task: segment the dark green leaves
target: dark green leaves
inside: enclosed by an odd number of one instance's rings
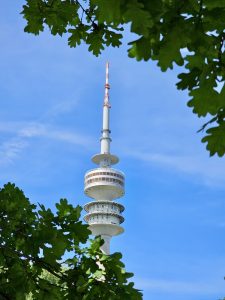
[[[44,23],[48,26],[50,30],[53,35],[59,34],[60,35],[67,32],[67,26],[72,23],[75,24],[79,23],[78,10],[79,7],[76,1],[70,0],[63,0],[65,1],[57,0],[50,0],[46,1],[40,0],[26,0],[27,4],[23,6],[23,10],[22,13],[24,17],[27,21],[27,25],[24,30],[27,32],[37,34],[44,30]]]
[[[144,5],[138,1],[137,0],[133,0],[128,2],[127,3],[126,8],[124,15],[124,19],[126,23],[132,22],[131,23],[131,32],[133,32],[137,34],[142,35],[147,37],[149,34],[149,28],[153,27],[153,22],[151,18],[150,12],[146,11]]]
[[[120,253],[109,256],[104,255],[101,251],[102,240],[98,238],[90,242],[89,247],[83,247],[88,240],[90,232],[87,227],[80,220],[81,206],[73,207],[66,199],[62,199],[56,205],[57,211],[55,213],[41,205],[37,213],[36,206],[31,204],[20,189],[9,183],[0,190],[0,299],[3,294],[5,299],[32,300],[43,300],[102,299],[127,299],[136,300],[141,299],[141,294],[127,280],[131,274],[125,272]],[[64,255],[70,258],[62,261]]]
[[[216,152],[220,157],[224,155],[225,151],[225,134],[224,136],[225,128],[225,121],[218,125],[219,126],[213,127],[211,128],[206,131],[207,134],[202,140],[203,143],[207,143],[207,144],[206,148],[209,150],[210,154],[210,156],[213,156]]]
[[[118,25],[121,23],[122,13],[122,6],[124,1],[118,0],[107,0],[109,1],[101,0],[92,0],[91,2],[93,6],[94,6],[96,10],[95,11],[96,16],[100,24],[105,22],[108,24],[113,24],[117,26]]]
[[[143,60],[148,61],[151,56],[151,41],[150,41],[144,37],[141,37],[141,38],[135,41],[129,43],[129,45],[132,45],[128,52],[129,57],[136,58],[138,61]],[[146,46],[147,45],[149,46]]]
[[[76,47],[76,46],[81,44],[81,41],[85,41],[87,36],[87,33],[85,33],[89,30],[90,26],[85,25],[81,24],[79,24],[74,28],[76,29],[70,29],[67,31],[71,34],[69,38],[68,39],[68,45],[71,47]]]
[[[191,91],[190,94],[193,98],[188,102],[188,106],[193,107],[193,112],[197,114],[199,115],[197,116],[206,116],[208,112],[212,115],[215,115],[222,104],[221,98],[216,90],[214,90],[215,85],[215,81],[212,79],[207,79],[202,83],[200,87]]]
[[[27,25],[24,29],[25,33],[26,32],[32,33],[36,35],[40,33],[40,32],[44,30],[44,26],[43,24],[44,20],[42,15],[41,13],[42,7],[42,3],[38,0],[26,0],[27,4],[23,6],[23,11],[21,12],[26,20],[27,20]]]
[[[86,42],[89,46],[88,49],[91,53],[92,51],[94,55],[98,56],[104,48],[103,44],[104,40],[103,37],[104,31],[99,29],[96,29],[87,36]]]

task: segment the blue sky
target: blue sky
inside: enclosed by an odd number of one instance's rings
[[[190,109],[186,107],[187,94],[177,91],[175,86],[177,70],[161,73],[154,63],[138,62],[127,58],[126,47],[119,49],[107,49],[98,59],[91,55],[85,45],[73,50],[68,47],[65,38],[52,37],[48,32],[36,37],[23,32],[24,22],[20,14],[23,1],[13,2],[5,1],[0,4],[0,27],[1,45],[0,68],[0,96],[1,100],[0,121],[0,180],[1,186],[8,181],[15,182],[34,203],[40,202],[51,208],[62,197],[66,197],[71,203],[83,205],[90,200],[83,194],[83,176],[87,170],[94,167],[89,158],[100,150],[99,140],[100,136],[106,60],[110,60],[111,105],[112,152],[118,155],[121,161],[117,167],[126,174],[126,196],[119,201],[126,207],[124,228],[126,232],[112,240],[112,251],[122,251],[127,270],[135,273],[134,279],[138,288],[143,289],[145,300],[217,300],[225,295],[225,214],[225,158],[209,157],[204,145],[200,143],[201,135],[196,133],[204,121],[193,115]]]

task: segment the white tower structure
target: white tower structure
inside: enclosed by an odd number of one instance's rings
[[[109,121],[110,114],[109,91],[110,87],[109,82],[109,64],[107,61],[106,68],[106,75],[105,94],[103,108],[103,122],[102,135],[100,140],[101,144],[101,152],[93,156],[92,161],[99,166],[85,173],[85,184],[84,191],[86,195],[94,199],[94,201],[87,203],[84,207],[87,213],[84,219],[89,225],[92,234],[96,236],[100,235],[104,241],[102,248],[103,252],[108,255],[110,254],[110,241],[112,237],[121,234],[124,230],[120,225],[124,220],[121,214],[124,210],[124,206],[116,202],[115,199],[122,197],[124,194],[124,185],[125,179],[124,174],[120,171],[111,167],[119,161],[118,157],[110,153],[110,142],[111,144]]]

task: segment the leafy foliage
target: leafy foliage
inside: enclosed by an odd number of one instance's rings
[[[26,0],[22,13],[27,22],[25,31],[38,35],[47,25],[53,35],[67,33],[71,34],[68,39],[69,47],[75,47],[83,42],[89,45],[88,49],[97,57],[106,46],[120,47],[122,36],[121,31],[126,23],[130,25],[130,31],[137,36],[136,40],[130,41],[128,55],[139,60],[156,60],[162,71],[173,68],[174,64],[181,66],[185,65],[187,72],[177,75],[180,80],[177,84],[177,89],[188,90],[191,98],[188,102],[188,106],[192,108],[194,113],[201,117],[211,116],[217,126],[216,130],[207,131],[207,135],[202,141],[207,143],[207,148],[212,156],[216,153],[221,157],[225,152],[224,142],[225,134],[222,124],[218,119],[225,113],[225,94],[218,89],[225,82],[225,49],[224,45],[225,37],[225,0],[188,0],[184,1],[176,0],[90,0],[88,3],[74,0]],[[219,139],[217,134],[224,136]],[[206,122],[209,126],[213,122]]]
[[[56,300],[66,299],[70,300],[119,299],[131,299],[135,300],[142,299],[142,294],[134,288],[134,284],[127,280],[134,274],[128,273],[124,270],[124,265],[121,261],[121,254],[115,253],[109,256],[103,254],[100,249],[102,242],[100,238],[92,239],[89,246],[87,244],[90,232],[88,226],[79,221],[81,210],[80,206],[74,207],[68,203],[66,199],[62,199],[56,205],[56,214],[40,204],[38,211],[36,206],[30,203],[21,190],[8,182],[0,191],[0,298],[7,300],[41,299]]]

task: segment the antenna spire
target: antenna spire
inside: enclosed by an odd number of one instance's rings
[[[100,167],[104,167],[105,168],[109,167],[114,164],[118,163],[119,160],[117,156],[111,154],[110,151],[110,145],[111,141],[110,132],[111,134],[110,127],[110,110],[111,106],[109,100],[109,91],[110,87],[109,82],[109,62],[107,62],[106,65],[106,71],[105,90],[103,106],[103,117],[102,134],[100,140],[101,145],[101,149],[100,154],[96,154],[92,159],[93,162],[100,165]]]
[[[111,107],[109,101],[109,91],[110,87],[109,82],[109,62],[107,62],[106,65],[106,77],[105,90],[104,105],[109,107],[109,108]]]
[[[101,142],[101,153],[104,154],[110,154],[110,142],[111,142],[109,125],[110,109],[111,107],[109,101],[109,91],[110,87],[109,82],[109,62],[107,62],[106,65],[106,77],[105,90],[105,94],[103,108],[103,124]]]

